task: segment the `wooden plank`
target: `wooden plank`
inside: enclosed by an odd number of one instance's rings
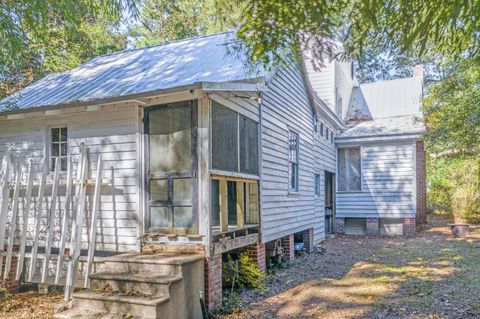
[[[60,279],[63,272],[63,266],[65,251],[66,242],[68,238],[68,230],[69,222],[71,219],[72,186],[72,162],[71,157],[68,162],[67,174],[66,189],[65,205],[64,214],[62,221],[59,248],[55,278],[55,284],[58,285],[60,284]]]
[[[253,244],[258,243],[259,239],[259,234],[251,234],[249,235],[243,236],[232,239],[229,239],[223,242],[219,243],[214,243],[213,246],[213,254],[215,255],[243,247]]]
[[[4,251],[5,236],[6,230],[6,225],[8,214],[8,206],[10,199],[10,189],[9,182],[11,166],[11,161],[8,149],[6,153],[3,160],[5,164],[4,170],[0,186],[1,188],[2,201],[0,205],[0,252]],[[3,263],[3,255],[0,259],[0,274],[2,273]]]
[[[23,222],[20,241],[20,245],[18,257],[17,267],[16,280],[19,280],[22,274],[24,265],[25,255],[26,238],[28,229],[28,222],[31,205],[32,199],[33,177],[33,160],[29,160],[28,170],[27,187],[25,195],[25,202],[23,210]]]
[[[21,187],[21,178],[22,174],[21,167],[18,163],[17,165],[15,175],[15,183],[13,201],[12,206],[12,210],[11,221],[9,226],[10,230],[8,241],[7,251],[5,264],[4,275],[4,279],[8,279],[11,266],[13,251],[14,242],[17,225],[17,221],[19,201],[19,195]]]
[[[33,279],[33,276],[35,272],[36,268],[36,262],[37,258],[40,229],[43,212],[43,205],[45,189],[46,179],[48,166],[48,162],[45,159],[42,170],[42,174],[39,186],[38,199],[36,210],[35,226],[34,230],[33,239],[33,244],[29,269],[28,280],[30,283]]]
[[[94,256],[96,244],[96,236],[97,224],[98,210],[100,201],[100,197],[102,166],[102,156],[100,155],[97,162],[97,174],[95,190],[93,200],[93,206],[91,214],[90,238],[89,240],[88,255],[86,268],[85,272],[84,283],[84,287],[87,288],[89,287],[89,276],[92,272]]]
[[[54,224],[55,214],[57,202],[59,183],[60,168],[61,164],[58,156],[55,161],[55,166],[53,182],[51,198],[50,208],[47,214],[47,219],[48,225],[46,237],[45,252],[45,256],[42,269],[41,283],[45,283],[47,279],[48,275],[48,268],[50,260],[52,242],[54,233]]]
[[[72,227],[71,257],[68,269],[64,298],[67,302],[71,298],[78,269],[78,264],[80,257],[81,247],[82,229],[85,212],[86,189],[87,165],[87,159],[85,146],[82,145],[81,159],[79,168],[80,170],[80,182],[78,196],[76,203],[76,217]]]
[[[227,180],[222,178],[219,182],[220,204],[220,227],[222,232],[228,230],[228,199],[227,184]]]
[[[241,182],[237,182],[236,185],[236,196],[237,204],[236,202],[237,208],[237,227],[243,228],[244,227],[244,223],[245,217],[244,219],[245,214],[244,195],[244,184],[246,183]]]

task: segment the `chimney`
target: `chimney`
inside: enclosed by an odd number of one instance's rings
[[[424,69],[422,64],[420,64],[416,65],[413,69],[413,75],[414,77],[418,76],[423,78],[424,76]]]

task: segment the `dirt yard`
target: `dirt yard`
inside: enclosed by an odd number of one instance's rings
[[[289,268],[278,271],[268,279],[266,292],[246,291],[240,294],[241,306],[234,314],[222,316],[223,319],[268,318],[430,318],[480,318],[480,227],[472,230],[469,237],[464,239],[452,239],[446,226],[446,221],[436,219],[429,227],[412,238],[371,238],[339,236],[324,242],[325,254],[312,254],[296,261]]]
[[[314,253],[297,260],[287,269],[279,270],[266,281],[267,290],[263,292],[254,290],[244,291],[240,296],[241,306],[235,313],[221,317],[222,319],[267,318],[429,318],[480,318],[480,228],[474,228],[467,239],[452,239],[449,235],[445,220],[437,220],[424,231],[411,238],[349,237],[339,236],[325,242],[323,246],[326,250],[324,254]],[[61,294],[42,296],[32,293],[22,293],[9,296],[0,302],[0,318],[16,319],[21,318],[51,318],[55,307],[62,299]]]

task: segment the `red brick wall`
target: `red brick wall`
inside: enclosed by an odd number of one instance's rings
[[[311,228],[304,231],[303,232],[303,238],[304,248],[305,248],[307,253],[311,253],[313,251],[314,239],[314,232],[313,228]]]
[[[257,244],[250,245],[244,248],[243,251],[247,253],[249,257],[253,259],[253,260],[257,265],[260,271],[266,273],[266,261],[265,248],[265,244],[259,244],[261,243]]]
[[[288,261],[292,261],[295,259],[294,244],[294,237],[293,235],[294,234],[281,238],[282,246],[284,251],[284,255]]]
[[[426,185],[426,163],[424,143],[423,141],[417,141],[416,146],[416,179],[417,177],[416,186],[417,192],[416,196],[416,200],[417,212],[416,219],[417,225],[420,225],[426,223],[426,214],[427,210],[426,203],[426,199],[427,192]]]
[[[217,255],[214,255],[205,259],[205,300],[208,310],[208,311],[212,311],[221,306],[222,300],[222,255],[221,254]]]
[[[8,278],[4,279],[3,276],[3,272],[0,281],[0,287],[5,289],[10,293],[17,291],[20,286],[20,282],[19,280],[15,280],[17,268],[18,261],[18,257],[16,256],[12,256],[11,266],[9,271]],[[2,269],[4,272],[5,268],[5,265],[6,257],[0,257],[1,259]]]

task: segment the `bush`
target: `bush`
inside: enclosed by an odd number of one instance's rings
[[[263,289],[265,288],[263,282],[267,277],[258,267],[251,257],[244,253],[241,253],[238,260],[236,262],[229,254],[227,257],[227,261],[223,263],[223,281],[225,285],[234,288],[234,287],[243,288],[252,288]]]

